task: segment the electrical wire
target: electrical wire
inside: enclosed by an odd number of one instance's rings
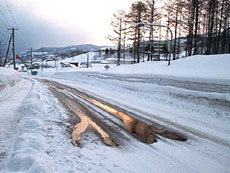
[[[2,44],[5,45],[7,44],[9,39],[10,39],[11,35],[11,34],[8,30],[7,34],[4,34],[0,29],[0,34],[1,32],[4,37],[4,39],[2,39]],[[3,45],[2,48],[4,47]]]
[[[14,22],[15,23],[16,27],[18,27],[17,23],[10,8],[8,3],[7,0],[4,0],[10,14],[12,19]]]
[[[7,40],[7,37],[5,33],[4,35],[4,32],[0,30],[0,34],[2,35],[5,40]]]
[[[0,35],[1,33],[3,37],[6,38],[3,32],[0,30]]]
[[[0,14],[1,14],[3,18],[2,22],[5,27],[8,28],[10,27],[10,25],[7,19],[6,18],[6,17],[0,8]]]
[[[1,23],[6,27],[7,30],[8,26],[7,25],[4,21],[5,20],[0,19],[0,21],[3,21]]]

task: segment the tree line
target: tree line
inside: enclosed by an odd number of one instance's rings
[[[170,52],[174,60],[178,58],[181,51],[185,51],[185,56],[189,56],[201,54],[209,55],[214,54],[230,53],[230,0],[166,0],[162,6],[160,0],[143,0],[134,2],[131,4],[128,12],[121,10],[113,14],[113,18],[111,21],[111,25],[113,29],[113,35],[107,37],[116,44],[118,48],[117,52],[118,64],[119,66],[122,49],[126,47],[126,42],[132,42],[134,61],[139,63],[142,51],[144,46],[144,51],[148,51],[148,59],[149,61],[153,60],[153,55],[154,49],[153,44],[154,40],[161,30],[161,27],[147,24],[161,24],[158,26],[165,26],[165,29],[163,33],[165,41],[164,52],[167,60],[169,52]],[[172,40],[169,38],[170,34],[170,28],[172,32]]]

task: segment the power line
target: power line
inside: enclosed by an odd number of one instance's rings
[[[0,56],[3,54],[7,53],[6,52],[7,43],[11,36],[10,32],[7,32],[7,35],[9,35],[9,37],[8,39],[6,35],[4,35],[4,37],[5,39],[0,40],[1,44],[0,46],[1,52]]]
[[[3,32],[0,28],[0,35],[2,35],[1,40],[4,42],[8,42],[9,38],[10,40],[10,36],[11,34],[9,30],[8,30],[5,32]]]
[[[2,22],[6,28],[10,27],[10,25],[4,14],[0,8],[0,14],[1,14],[3,18]]]
[[[2,35],[6,41],[7,39],[7,38],[5,34],[0,30],[0,34],[2,34]]]
[[[5,41],[9,39],[7,37],[8,32],[6,32],[7,34],[5,34],[0,28],[0,41],[5,42],[7,42]]]
[[[13,19],[14,23],[15,23],[16,27],[18,27],[17,23],[13,15],[8,3],[7,0],[4,0],[10,14],[12,19]]]
[[[1,20],[3,24],[6,28],[8,28],[7,24],[2,20]]]

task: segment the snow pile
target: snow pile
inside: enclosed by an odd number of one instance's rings
[[[18,112],[23,118],[18,123],[17,131],[13,138],[15,139],[12,150],[11,157],[8,164],[6,165],[7,171],[5,172],[13,172],[17,171],[26,172],[45,172],[43,167],[41,169],[41,164],[43,165],[46,161],[47,155],[44,153],[46,148],[43,147],[47,145],[46,144],[44,129],[44,124],[41,119],[41,109],[44,105],[41,105],[39,96],[34,89],[30,94],[29,98],[24,103],[25,107],[23,106],[21,111],[20,108]],[[26,107],[26,112],[23,111]]]
[[[26,89],[30,91],[18,110],[17,108],[17,116],[18,118],[17,123],[12,129],[16,129],[14,134],[11,134],[11,143],[5,143],[6,146],[11,145],[10,149],[6,150],[7,154],[1,171],[1,164],[0,167],[0,173],[12,173],[16,172],[25,173],[41,173],[66,172],[72,173],[74,169],[78,172],[84,172],[79,170],[83,165],[76,164],[81,156],[78,149],[72,145],[69,133],[72,128],[69,120],[69,116],[64,109],[60,106],[58,102],[50,92],[48,92],[46,87],[41,85],[37,81],[33,81],[32,89]]]
[[[227,84],[228,86],[230,83],[230,71],[229,67],[230,61],[230,54],[222,54],[220,55],[198,55],[176,60],[177,61],[171,61],[171,65],[169,67],[167,61],[162,61],[142,62],[138,64],[122,64],[118,67],[114,64],[109,64],[110,68],[107,70],[104,68],[105,64],[92,64],[93,68],[76,68],[54,69],[48,70],[49,72],[53,71],[54,72],[72,72],[74,71],[107,73],[117,75],[121,75],[145,77],[157,77],[170,79],[174,79],[188,81],[207,83]],[[87,54],[83,54],[70,58],[64,59],[63,62],[79,62],[79,63],[87,61]],[[95,57],[95,52],[89,52],[89,59],[90,61]]]
[[[138,64],[132,65],[122,65],[116,68],[109,70],[110,73],[123,74],[132,74],[145,75],[164,76],[167,78],[179,78],[182,80],[189,80],[201,82],[211,82],[226,83],[230,84],[230,71],[229,67],[230,61],[230,54],[224,54],[222,55],[199,55],[177,60],[175,61],[171,61],[171,66],[168,66],[168,62],[146,62]]]
[[[69,62],[67,63],[76,62],[80,63],[83,62],[87,62],[87,57],[88,55],[89,57],[89,61],[91,61],[97,53],[95,52],[89,52],[87,56],[87,54],[87,53],[75,56],[70,58],[65,58],[67,59],[62,60],[62,62]]]
[[[21,78],[20,74],[16,71],[12,69],[6,68],[4,68],[0,67],[0,95],[2,94],[4,90],[6,90],[11,87],[14,87],[21,79]]]

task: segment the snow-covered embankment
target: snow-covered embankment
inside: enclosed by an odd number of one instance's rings
[[[8,90],[6,89],[8,89],[15,86],[21,79],[21,78],[20,74],[16,71],[12,69],[6,68],[4,68],[0,67],[0,96]]]
[[[105,72],[106,73],[120,74],[124,75],[153,76],[157,76],[165,78],[197,82],[213,83],[220,84],[230,84],[230,71],[229,67],[230,61],[230,54],[222,54],[220,55],[198,55],[185,58],[174,61],[171,61],[171,65],[168,67],[168,62],[162,61],[157,61],[147,62],[131,65],[122,66],[114,68]]]

